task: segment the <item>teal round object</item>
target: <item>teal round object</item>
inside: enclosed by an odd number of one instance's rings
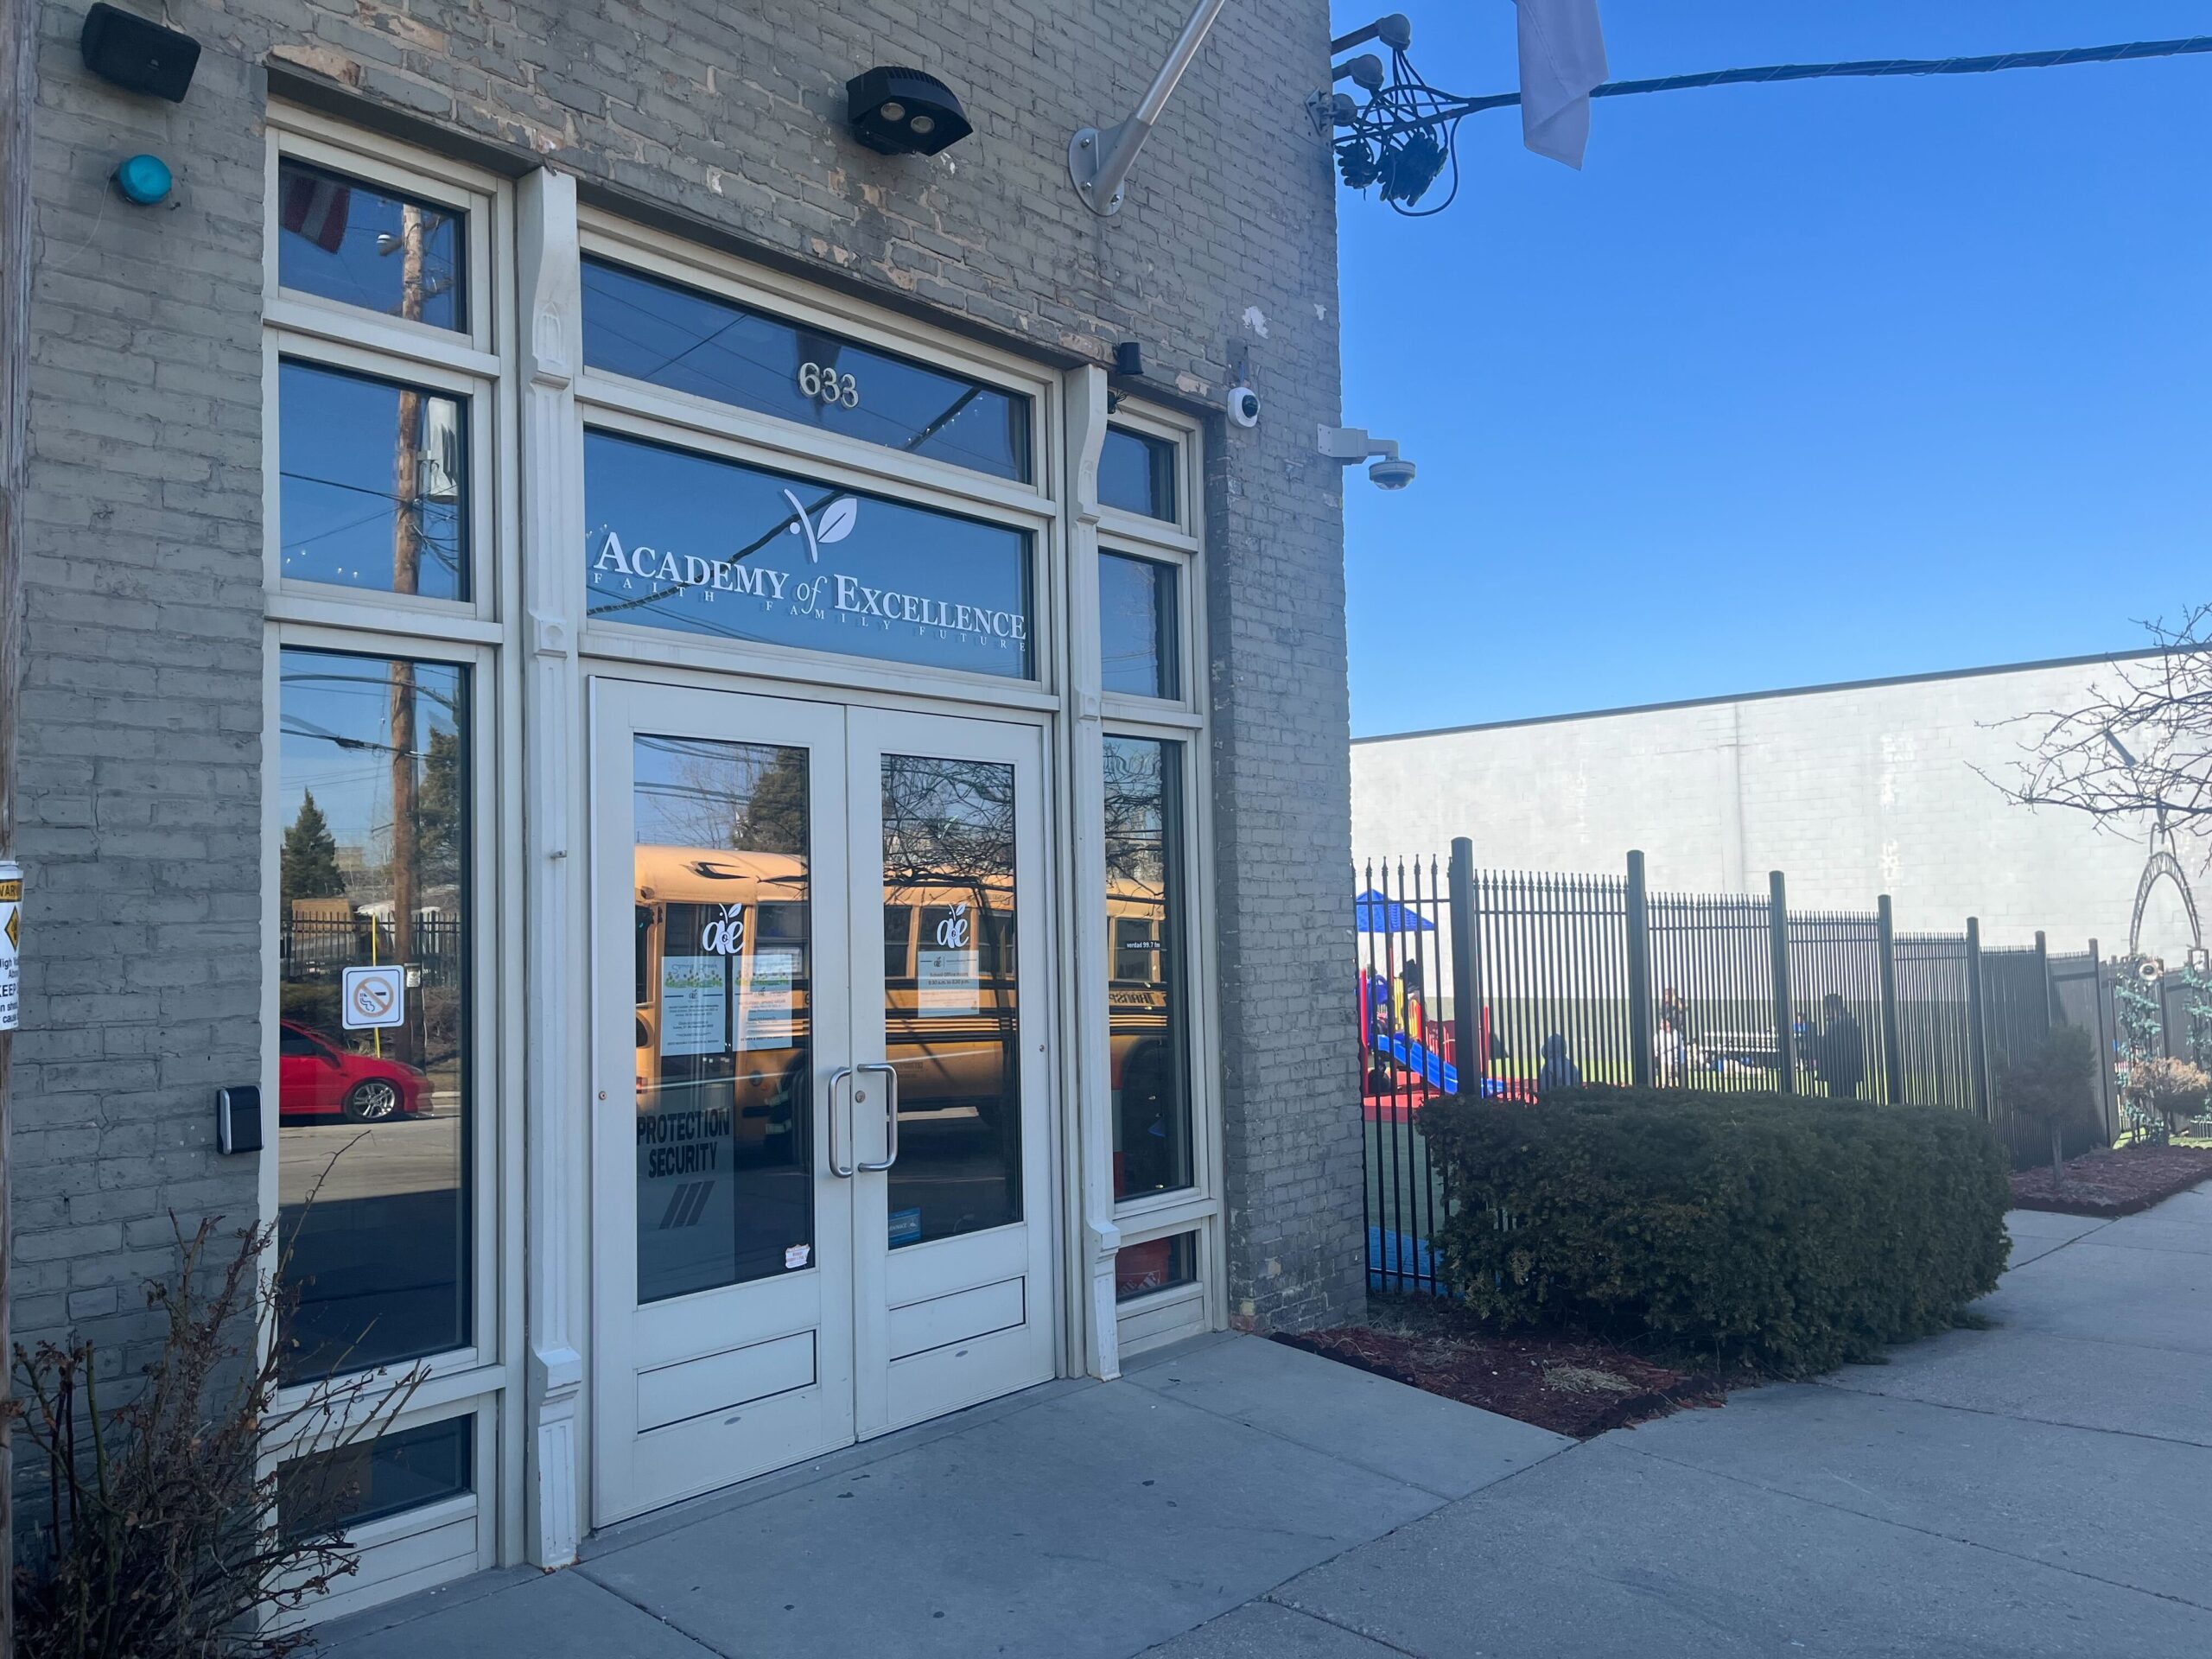
[[[115,170],[114,181],[125,198],[137,205],[155,206],[167,198],[173,188],[173,174],[167,162],[150,154],[139,154],[124,160]]]

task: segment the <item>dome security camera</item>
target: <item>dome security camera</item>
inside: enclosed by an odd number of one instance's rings
[[[1368,461],[1370,480],[1382,490],[1395,492],[1408,487],[1414,480],[1416,470],[1413,462],[1401,457],[1396,441],[1372,437],[1363,429],[1320,426],[1317,430],[1317,448],[1322,457],[1345,465]]]
[[[1240,428],[1253,429],[1260,423],[1261,401],[1256,391],[1248,385],[1239,385],[1228,393],[1226,402],[1227,411],[1232,422]]]

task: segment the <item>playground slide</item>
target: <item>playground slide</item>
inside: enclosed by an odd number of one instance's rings
[[[1457,1069],[1424,1045],[1412,1042],[1402,1035],[1376,1033],[1371,1039],[1374,1046],[1404,1068],[1420,1073],[1430,1088],[1444,1094],[1458,1093]]]
[[[1425,1046],[1410,1042],[1402,1036],[1376,1033],[1371,1039],[1374,1048],[1407,1069],[1420,1073],[1432,1090],[1446,1095],[1458,1094],[1457,1067]],[[1533,1103],[1536,1096],[1533,1087],[1516,1079],[1483,1078],[1480,1091],[1485,1098],[1505,1098]]]

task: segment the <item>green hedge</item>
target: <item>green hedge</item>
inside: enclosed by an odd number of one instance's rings
[[[2007,1159],[1986,1126],[1961,1112],[1749,1095],[1593,1089],[1547,1095],[1540,1108],[1490,1101],[1432,1100],[1421,1115],[1430,1159],[1442,1173],[1451,1214],[1441,1228],[1445,1274],[1471,1309],[1503,1326],[1567,1323],[1656,1338],[1670,1345],[1780,1374],[1809,1373],[1878,1355],[1883,1344],[1947,1328],[1967,1302],[1993,1287],[2006,1258]]]

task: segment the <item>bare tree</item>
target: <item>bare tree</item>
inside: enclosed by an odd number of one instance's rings
[[[2202,842],[2212,835],[2212,602],[2190,607],[2174,626],[2156,620],[2145,625],[2158,647],[2156,655],[2114,664],[2077,708],[2035,709],[2005,723],[2028,730],[2024,757],[2007,779],[1983,774],[2016,804],[2081,812],[2100,823],[2135,818],[2147,823],[2155,835],[2184,831]]]

